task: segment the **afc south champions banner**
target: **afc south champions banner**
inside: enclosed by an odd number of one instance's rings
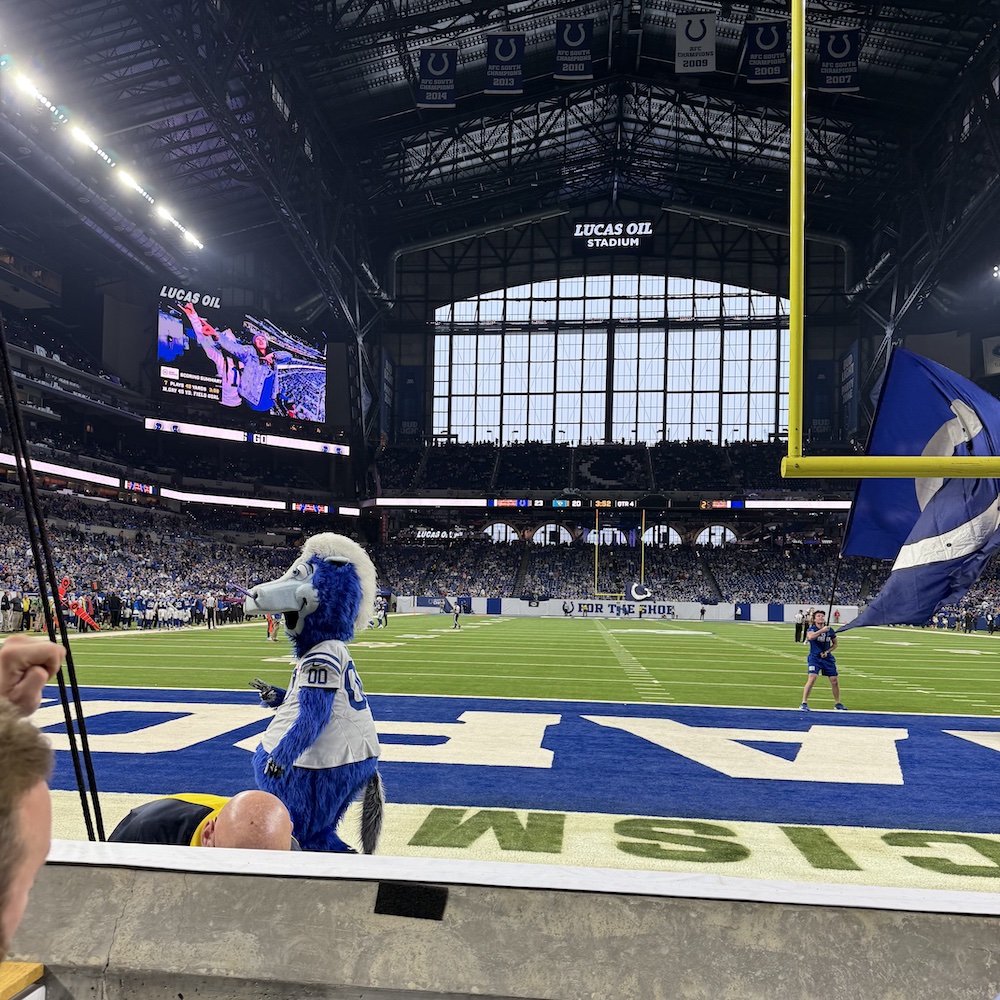
[[[745,69],[746,79],[749,84],[788,83],[789,75],[787,46],[788,42],[788,24],[785,20],[750,21],[746,26],[747,36]]]
[[[589,80],[593,78],[593,19],[588,19],[556,20],[555,70],[553,75],[555,79],[568,81]]]
[[[436,47],[420,49],[417,108],[441,108],[450,109],[456,107],[456,84],[458,53],[457,48],[441,48]]]
[[[825,92],[856,92],[860,90],[859,62],[860,33],[857,29],[820,29],[819,34],[819,90]]]
[[[676,47],[675,72],[679,74],[704,73],[714,72],[716,68],[716,14],[695,13],[678,14],[676,18]]]
[[[485,94],[490,96],[523,94],[523,67],[525,48],[525,36],[521,34],[504,33],[487,35],[487,57]]]

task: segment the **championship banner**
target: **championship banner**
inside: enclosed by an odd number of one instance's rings
[[[982,340],[984,376],[992,376],[1000,374],[1000,336]]]
[[[818,89],[822,92],[831,92],[835,93],[856,92],[860,90],[859,62],[860,34],[858,29],[820,29],[819,34],[820,77]]]
[[[457,48],[425,48],[420,50],[417,108],[455,108],[457,91],[456,84],[458,53]]]
[[[576,81],[593,79],[592,51],[593,41],[593,19],[588,19],[556,20],[556,39],[554,79],[561,80]]]
[[[789,83],[788,42],[788,23],[784,20],[761,20],[748,22],[747,27],[747,42],[745,68],[746,78],[748,84]]]
[[[487,57],[485,95],[523,95],[523,65],[525,49],[525,35],[508,33],[487,35]]]
[[[695,13],[678,14],[676,18],[676,45],[675,72],[679,74],[708,73],[716,70],[716,14]]]

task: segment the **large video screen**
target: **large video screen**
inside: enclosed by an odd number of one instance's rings
[[[163,397],[176,397],[224,412],[277,416],[296,421],[326,422],[327,363],[325,336],[311,336],[304,331],[294,332],[261,315],[233,314],[191,301],[160,299],[157,327],[160,388]]]

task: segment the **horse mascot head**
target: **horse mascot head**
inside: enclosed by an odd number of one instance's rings
[[[336,827],[351,801],[363,793],[361,837],[363,852],[373,853],[381,830],[384,796],[377,766],[379,749],[373,718],[356,669],[345,644],[371,619],[377,587],[375,567],[363,548],[347,537],[327,532],[308,538],[294,564],[278,579],[251,587],[243,609],[249,614],[281,614],[296,654],[296,665],[287,691],[258,680],[253,681],[265,705],[275,710],[275,717],[264,734],[253,761],[259,788],[281,797],[291,813],[297,838],[304,850],[352,851],[336,834]]]

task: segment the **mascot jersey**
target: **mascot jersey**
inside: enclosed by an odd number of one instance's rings
[[[331,720],[334,724],[327,724],[315,742],[293,762],[296,767],[319,769],[341,766],[379,756],[380,751],[374,721],[355,668],[346,645],[338,640],[326,640],[313,647],[297,661],[286,695],[262,738],[263,749],[270,755],[298,718],[300,689],[305,688],[318,688],[335,691]]]

